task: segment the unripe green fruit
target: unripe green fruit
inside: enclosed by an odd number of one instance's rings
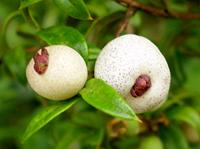
[[[33,90],[40,95],[46,98],[53,100],[62,100],[67,99],[77,94],[79,91],[84,85],[87,79],[87,67],[82,57],[73,49],[67,46],[61,45],[53,45],[40,49],[38,52],[31,60],[28,65],[26,69],[26,75],[29,83]]]
[[[164,149],[163,144],[160,139],[159,137],[152,135],[153,136],[149,136],[141,140],[141,145],[140,143],[139,149]]]
[[[95,66],[95,77],[101,79],[105,81],[118,91],[127,101],[136,113],[140,113],[154,110],[158,108],[163,104],[167,97],[169,89],[170,83],[170,71],[168,67],[167,63],[165,59],[159,50],[152,42],[147,39],[143,37],[131,34],[127,34],[119,37],[109,42],[103,49],[97,59]]]

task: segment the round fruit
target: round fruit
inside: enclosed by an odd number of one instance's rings
[[[166,99],[168,94],[170,83],[170,71],[167,63],[165,59],[159,50],[152,42],[147,39],[143,37],[131,34],[127,34],[117,38],[111,41],[104,47],[96,61],[95,68],[95,77],[101,79],[105,81],[109,84],[125,97],[129,104],[134,110],[136,113],[140,113],[157,109]]]
[[[164,149],[163,143],[162,142],[159,137],[158,137],[154,135],[150,136],[149,136],[143,139],[142,139],[141,143],[139,147],[139,149]]]
[[[82,57],[73,49],[67,46],[61,45],[54,45],[46,47],[45,47],[39,50],[36,55],[32,58],[28,65],[26,69],[26,75],[29,83],[33,90],[43,97],[54,100],[62,100],[67,99],[77,94],[79,91],[84,85],[87,79],[87,68],[85,63]]]

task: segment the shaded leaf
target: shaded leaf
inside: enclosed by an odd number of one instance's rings
[[[22,9],[26,7],[30,6],[43,0],[21,0],[20,5],[20,9]]]
[[[105,125],[105,120],[102,115],[101,115],[97,112],[92,111],[90,112],[84,112],[82,111],[73,116],[73,118],[72,118],[75,123],[79,125],[81,125],[87,127],[94,128],[98,129]]]
[[[90,46],[88,50],[89,53],[88,56],[89,54],[88,59],[91,60],[96,60],[101,50],[100,48],[94,46]]]
[[[18,148],[23,149],[47,149],[54,148],[54,141],[52,137],[49,133],[44,130],[45,131],[40,131],[33,136],[28,140],[25,143],[21,144],[20,145]]]
[[[21,83],[25,84],[26,82],[25,76],[26,62],[26,52],[21,48],[17,48],[13,50],[7,52],[4,57],[4,61],[6,65],[14,77],[15,76]]]
[[[190,124],[199,132],[200,135],[200,117],[197,111],[190,107],[184,106],[180,106],[178,107],[174,107],[170,110],[167,113],[167,117],[168,115],[169,119],[178,121],[182,121]]]
[[[108,114],[118,117],[126,119],[137,119],[137,118],[134,112],[125,101],[119,93],[110,86],[103,81],[104,80],[96,79],[92,79],[88,81],[85,88],[81,90],[80,95],[81,93],[82,98],[89,104],[102,111]]]
[[[55,26],[43,30],[37,33],[39,37],[50,45],[59,44],[64,44],[70,46],[70,47],[75,49],[85,60],[86,62],[87,60],[88,54],[88,50],[86,42],[82,34],[77,30],[71,27],[63,26]]]
[[[59,8],[63,11],[68,15],[77,19],[86,20],[90,20],[92,19],[88,10],[83,0],[54,0],[55,3],[58,7]]]
[[[185,149],[189,149],[189,147],[186,139],[181,131],[179,127],[175,126],[171,126],[169,127],[161,127],[160,132],[159,131],[160,135],[160,136],[163,141],[165,148],[166,149],[178,149],[176,148]]]
[[[112,13],[123,10],[125,10],[127,9],[115,1],[105,0],[93,0],[91,1],[87,1],[87,6],[92,14],[95,16],[97,16],[97,18],[103,16],[105,16]]]
[[[100,129],[93,131],[89,132],[85,138],[83,138],[83,142],[86,146],[90,146],[90,148],[98,148],[101,144],[103,140],[105,131],[103,130],[105,129],[100,128],[102,129]]]
[[[76,97],[74,100],[70,100],[62,102],[59,102],[53,105],[51,105],[47,107],[45,107],[39,110],[36,114],[32,119],[29,124],[26,130],[22,139],[22,142],[26,141],[29,137],[44,126],[54,118],[60,114],[68,109],[75,104],[78,100]]]
[[[101,50],[101,49],[93,45],[89,45],[88,54],[88,61],[87,66],[89,73],[90,71],[93,76],[93,73],[95,65],[96,60]]]
[[[74,125],[70,123],[67,123],[66,126],[67,128],[66,132],[63,137],[62,136],[55,148],[58,149],[63,149],[67,148],[72,144],[77,141],[87,133],[88,132],[84,129],[80,129],[82,128],[77,127]]]
[[[200,79],[199,74],[200,76],[200,68],[199,70],[200,63],[199,59],[190,59],[189,62],[188,60],[186,64],[185,62],[185,66],[187,74],[187,79],[185,84],[184,85],[188,92],[192,95],[194,95],[200,97],[199,87]],[[199,100],[198,98],[197,100]]]

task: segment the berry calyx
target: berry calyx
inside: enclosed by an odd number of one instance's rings
[[[87,73],[88,73],[86,64],[84,60],[79,53],[75,50],[65,45],[51,45],[38,50],[37,54],[32,58],[27,66],[26,70],[26,74],[28,82],[30,86],[36,93],[45,98],[52,100],[63,100],[68,99],[76,95],[83,87],[87,79]]]
[[[48,67],[49,55],[47,49],[43,48],[41,50],[41,54],[37,53],[35,55],[33,58],[34,60],[34,69],[37,73],[41,75],[42,74],[46,72],[44,71],[46,71]]]
[[[140,75],[136,80],[134,85],[133,86],[130,91],[131,95],[134,97],[142,96],[151,86],[151,81],[149,76],[147,75]]]

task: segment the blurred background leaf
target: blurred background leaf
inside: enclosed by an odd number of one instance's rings
[[[85,4],[83,0],[54,0],[55,4],[63,11],[68,15],[75,18],[83,20],[90,20],[93,18],[90,15],[86,5]]]
[[[38,2],[43,1],[41,0],[21,0],[20,3],[20,9],[30,6]]]
[[[71,27],[63,26],[56,26],[54,27],[48,28],[37,33],[39,37],[45,41],[49,44],[51,45],[54,44],[62,44],[67,45],[73,48],[78,51],[87,62],[88,56],[88,50],[86,42],[84,38],[80,32],[75,29]]]

